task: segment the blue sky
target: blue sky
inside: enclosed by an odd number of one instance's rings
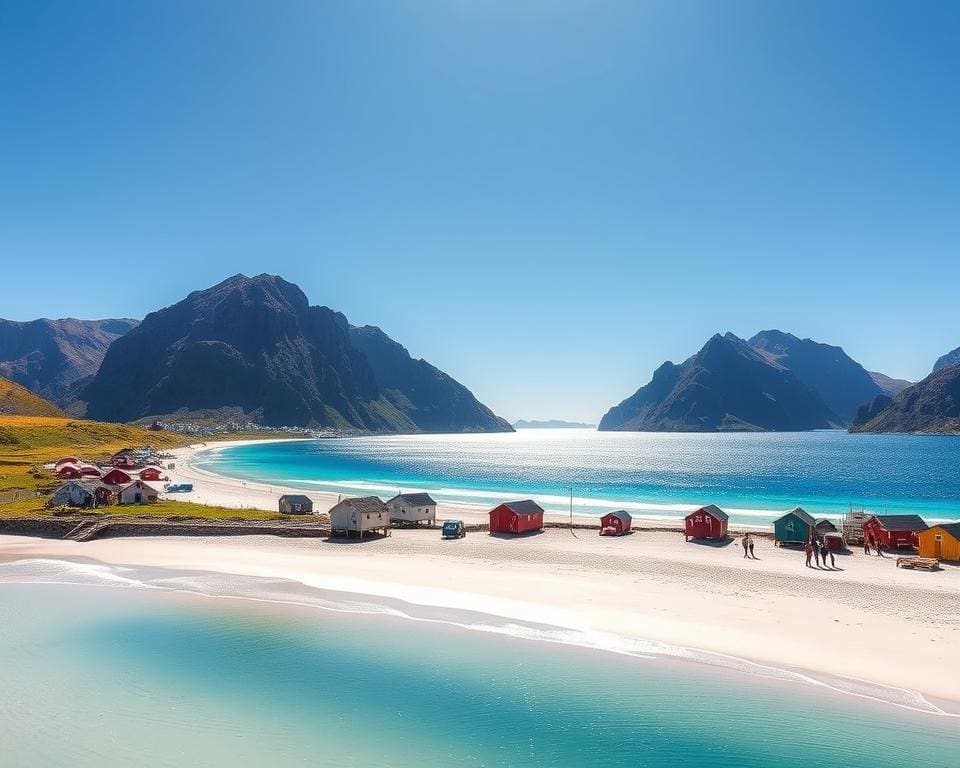
[[[683,360],[717,330],[747,335],[770,326],[840,345],[869,368],[916,380],[928,373],[936,357],[960,344],[955,298],[960,280],[960,5],[944,2],[524,2],[508,1],[180,2],[0,1],[0,317],[141,316],[234,273],[275,272],[301,285],[312,301],[342,310],[355,323],[376,323],[409,348],[465,382],[485,402],[506,417],[595,419],[642,384],[663,360]]]

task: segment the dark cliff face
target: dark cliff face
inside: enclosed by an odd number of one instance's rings
[[[326,307],[313,307],[298,287],[275,276],[263,275],[251,278],[239,274],[207,290],[194,292],[181,302],[147,316],[139,327],[116,343],[107,354],[95,379],[83,393],[89,417],[122,422],[183,411],[197,412],[236,409],[263,424],[356,429],[374,431],[419,431],[426,429],[410,418],[386,396],[365,353],[353,344],[346,317]],[[444,431],[460,431],[484,426],[459,423],[452,416]]]
[[[864,433],[899,433],[960,434],[960,363],[940,369],[922,381],[904,390],[889,402],[878,402],[860,413],[850,431]]]
[[[935,373],[950,366],[960,363],[960,347],[959,347],[940,357],[935,363],[933,369],[933,373]]]
[[[86,320],[68,319],[51,320],[43,319],[26,322],[19,322],[0,319],[0,376],[7,378],[62,406],[68,404],[78,383],[90,378],[96,373],[110,345],[137,325],[138,321],[127,319]]]
[[[856,414],[859,407],[885,391],[864,368],[845,353],[842,348],[800,338],[778,330],[769,330],[758,333],[747,342],[750,346],[779,365],[793,372],[801,382],[817,391],[832,411],[846,423],[850,423]]]
[[[814,389],[802,383],[795,374],[758,352],[743,340],[729,333],[724,336],[716,335],[695,355],[680,365],[665,363],[654,374],[652,381],[606,414],[600,424],[600,430],[655,431],[755,431],[772,430],[793,431],[835,427],[841,421]]]
[[[376,326],[350,328],[350,338],[355,347],[363,352],[372,369],[377,383],[386,398],[423,431],[432,432],[459,431],[482,431],[513,432],[513,427],[477,400],[467,388],[423,359],[413,359],[404,347],[393,340]]]

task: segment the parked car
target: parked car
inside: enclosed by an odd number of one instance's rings
[[[448,520],[443,522],[441,532],[442,539],[463,539],[466,535],[466,530],[462,520]]]
[[[185,492],[193,492],[193,483],[172,483],[166,486],[166,490],[168,493]]]

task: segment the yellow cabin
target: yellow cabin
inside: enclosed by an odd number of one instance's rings
[[[935,558],[939,560],[954,561],[960,561],[960,522],[936,525],[918,534],[918,553],[920,557]]]

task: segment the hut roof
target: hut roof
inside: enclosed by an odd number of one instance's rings
[[[954,538],[960,541],[960,522],[955,522],[953,523],[940,524],[930,527],[933,528],[939,528],[944,530]]]
[[[808,525],[814,527],[816,526],[816,522],[814,518],[801,507],[798,507],[780,517],[776,522],[778,522],[790,516],[796,516]]]
[[[280,498],[290,503],[297,504],[305,504],[312,503],[312,501],[308,496],[301,494],[283,494]]]
[[[520,514],[527,514],[545,511],[537,503],[529,499],[516,501],[506,502],[499,506],[506,507],[515,513]]]
[[[917,515],[876,515],[872,517],[887,531],[901,532],[926,530],[929,527],[921,517]]]
[[[818,530],[822,530],[837,531],[837,527],[832,521],[827,518],[817,518],[815,525]]]
[[[423,492],[419,493],[402,493],[397,495],[385,503],[389,504],[395,501],[399,500],[406,504],[413,506],[425,506],[436,505],[437,502],[427,493]]]
[[[632,522],[632,517],[629,513],[624,510],[618,510],[616,511],[608,512],[603,516],[611,515],[619,519],[624,522]]]
[[[711,504],[695,510],[695,512],[704,512],[708,513],[715,518],[722,521],[725,521],[729,519],[729,515],[721,509],[715,505]]]
[[[366,497],[354,497],[343,499],[340,503],[349,505],[361,513],[383,513],[388,512],[386,505],[379,497],[372,496]]]

